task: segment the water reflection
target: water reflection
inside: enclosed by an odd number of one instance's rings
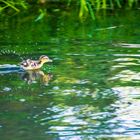
[[[51,85],[46,87],[42,83],[46,85],[50,82],[52,75],[45,71],[32,71],[24,72],[15,67],[5,70],[2,66],[3,70],[0,73],[1,78],[0,83],[1,89],[1,106],[0,110],[1,114],[0,134],[3,139],[29,139],[29,137],[32,139],[55,140],[53,139],[68,140],[76,139],[85,140],[103,139],[110,140],[119,140],[119,136],[125,139],[133,139],[140,136],[140,128],[139,109],[140,103],[139,88],[140,82],[139,39],[140,32],[139,27],[139,14],[134,14],[128,21],[124,15],[122,18],[114,18],[114,13],[112,17],[100,20],[98,28],[94,23],[90,24],[87,19],[86,25],[79,26],[80,24],[73,26],[73,22],[68,22],[69,18],[64,18],[64,24],[59,19],[48,20],[51,22],[34,23],[24,22],[24,24],[19,24],[21,21],[9,22],[10,26],[4,25],[8,29],[4,31],[4,37],[2,38],[1,47],[2,50],[7,50],[9,49],[18,52],[23,58],[36,57],[45,53],[47,50],[50,56],[55,57],[54,67],[53,72],[56,77],[51,82]],[[18,64],[17,56],[3,52],[0,57],[0,63],[4,64],[8,63],[13,64]],[[12,27],[11,23],[18,24],[16,28]],[[124,42],[124,44],[119,44],[115,42]],[[60,28],[56,32],[56,28]],[[6,38],[7,34],[10,38]],[[133,19],[137,17],[137,20]],[[120,27],[119,29],[120,25],[125,25]]]
[[[65,94],[66,90],[62,90],[58,89],[54,94],[55,94],[53,101],[55,102],[44,110],[33,111],[36,112],[33,117],[35,123],[39,124],[45,129],[44,133],[47,135],[52,135],[57,134],[61,138],[65,137],[65,139],[70,137],[70,138],[79,136],[79,137],[83,139],[88,137],[95,138],[99,135],[106,135],[117,134],[116,132],[120,133],[123,130],[120,130],[119,126],[117,121],[111,122],[117,115],[118,114],[115,114],[117,107],[113,107],[112,105],[118,98],[117,94],[115,94],[113,90],[109,89],[98,89],[98,91],[97,92],[89,91],[89,94],[82,96],[82,94],[84,94],[85,89],[81,89],[81,95],[77,95],[77,91],[78,89],[69,90],[69,94]]]
[[[18,66],[17,65],[3,64],[5,65],[0,65],[0,75],[2,75],[16,73],[20,74],[21,79],[27,82],[28,84],[40,82],[46,85],[48,85],[49,82],[53,76],[53,75],[49,73],[45,73],[44,71],[40,70],[29,71],[25,71]]]
[[[40,82],[46,85],[48,85],[49,82],[53,76],[52,74],[48,73],[47,74],[40,70],[37,70],[33,71],[27,71],[21,74],[21,78],[29,84],[36,83],[36,82]]]

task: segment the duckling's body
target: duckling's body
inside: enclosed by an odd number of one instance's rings
[[[46,56],[44,55],[40,57],[38,61],[29,59],[25,60],[24,61],[20,63],[20,67],[25,70],[33,70],[40,69],[43,65],[44,63],[48,62],[52,62],[52,60],[51,60]]]

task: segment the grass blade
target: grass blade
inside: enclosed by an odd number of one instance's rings
[[[19,12],[20,10],[10,3],[3,0],[0,0],[0,1],[4,3],[8,6],[15,10],[15,11]]]
[[[94,12],[92,6],[88,1],[87,4],[89,11],[90,14],[92,19],[95,20],[95,17]]]

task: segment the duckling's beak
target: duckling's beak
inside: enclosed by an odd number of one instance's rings
[[[53,62],[53,60],[49,59],[48,62]]]

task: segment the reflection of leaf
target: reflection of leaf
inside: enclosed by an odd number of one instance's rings
[[[40,9],[39,10],[40,14],[39,15],[35,20],[35,22],[39,21],[39,20],[43,19],[46,14],[46,10]]]
[[[67,5],[70,6],[72,0],[68,0],[68,1]]]
[[[119,0],[116,0],[117,5],[120,9],[121,8],[121,4]]]

